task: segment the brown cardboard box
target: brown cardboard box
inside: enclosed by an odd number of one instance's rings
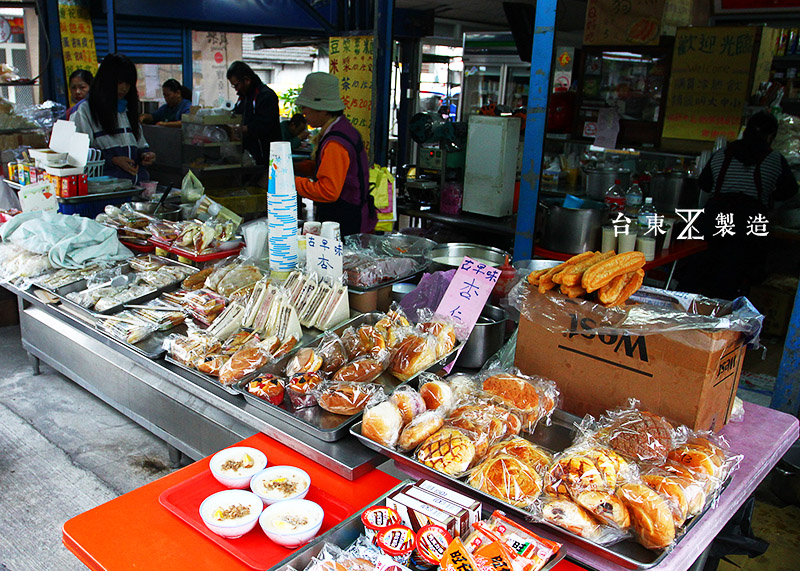
[[[564,310],[557,311],[529,312],[533,318],[521,316],[515,362],[523,373],[540,375],[555,381],[561,391],[564,410],[580,416],[591,414],[597,417],[609,409],[625,406],[629,398],[637,398],[642,408],[664,416],[670,420],[695,429],[719,429],[728,421],[739,380],[744,354],[744,337],[741,332],[724,329],[712,331],[693,329],[646,335],[586,334],[581,332],[598,327],[603,320],[594,303],[578,299],[569,301],[562,297],[557,306],[551,297],[542,297],[536,303],[549,303]],[[546,324],[559,328],[565,333],[552,332]],[[552,322],[543,315],[556,316]]]

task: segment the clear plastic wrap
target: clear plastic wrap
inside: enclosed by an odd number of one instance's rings
[[[380,444],[389,448],[394,448],[398,440],[403,425],[400,410],[393,402],[387,400],[367,408],[363,411],[362,430],[362,435]]]
[[[221,340],[225,340],[242,327],[242,323],[244,318],[245,310],[242,304],[234,302],[223,309],[208,328],[206,332]]]
[[[457,428],[445,426],[424,441],[417,449],[415,454],[418,461],[435,470],[456,477],[464,474],[472,465],[476,457],[476,447],[473,440],[467,432]]]
[[[413,334],[406,337],[398,346],[390,364],[390,371],[397,378],[405,381],[410,379],[426,369],[438,360],[437,350],[440,346],[438,339],[432,335],[426,334]]]
[[[532,467],[513,456],[503,454],[499,454],[485,460],[470,471],[467,481],[468,485],[520,508],[526,509],[532,506],[541,493],[543,487],[542,478]]]
[[[486,459],[490,459],[498,455],[509,455],[518,459],[532,468],[540,475],[545,474],[553,459],[552,454],[544,449],[519,436],[513,436],[510,438],[496,443],[489,447],[486,454]]]
[[[223,310],[226,303],[223,297],[211,290],[206,288],[188,292],[183,298],[183,304],[192,317],[209,326]]]
[[[190,367],[197,368],[198,363],[202,363],[206,355],[217,353],[221,350],[221,343],[216,338],[199,331],[192,331],[187,335],[179,335],[173,334],[168,336],[164,342],[164,347],[170,356],[178,362]]]
[[[385,400],[385,396],[382,386],[370,383],[345,382],[341,381],[325,381],[312,390],[319,406],[325,410],[332,413],[350,416],[362,411],[366,406]]]
[[[483,371],[478,377],[482,390],[499,399],[504,404],[519,415],[523,423],[523,429],[532,433],[538,422],[543,419],[549,424],[552,413],[560,402],[560,393],[555,382],[541,377],[524,375],[516,368]]]
[[[617,493],[630,514],[631,528],[638,542],[647,549],[665,549],[674,543],[676,535],[676,528],[672,509],[667,499],[645,484],[628,483],[620,486]]]
[[[310,372],[295,375],[291,377],[286,387],[286,392],[292,405],[296,409],[306,408],[316,405],[317,401],[314,390],[317,386],[323,382],[323,378],[318,372]]]
[[[668,454],[674,447],[678,436],[673,426],[664,418],[646,411],[636,408],[637,402],[632,399],[626,407],[607,412],[600,420],[594,437],[597,441],[605,444],[623,456],[637,462],[647,463],[659,465],[665,462]]]
[[[443,413],[447,412],[454,406],[456,399],[451,383],[431,373],[421,373],[419,376],[419,391],[425,403],[428,410],[439,410]]]
[[[397,405],[402,417],[404,425],[408,424],[417,416],[421,414],[427,410],[425,402],[419,392],[409,385],[404,385],[397,388],[391,395],[390,400]]]
[[[173,222],[162,220],[152,220],[147,227],[147,231],[157,240],[170,244],[178,239],[181,233],[182,226]]]
[[[446,424],[464,430],[474,442],[476,449],[476,461],[483,458],[491,445],[505,438],[519,433],[521,426],[520,418],[503,406],[494,403],[488,399],[476,395],[475,397],[461,400],[456,407],[449,412],[446,418]]]
[[[411,325],[409,320],[405,313],[397,303],[393,303],[388,312],[381,319],[376,322],[374,327],[383,335],[390,349],[394,349],[405,337],[411,330]]]
[[[397,445],[398,449],[405,452],[409,452],[415,449],[425,440],[437,432],[444,424],[444,417],[443,412],[435,410],[427,410],[416,416],[402,428],[397,441]],[[402,419],[402,413],[398,406],[398,411],[400,411]]]
[[[387,368],[389,364],[389,354],[387,350],[383,350],[382,352],[375,355],[363,355],[354,359],[336,371],[333,376],[333,380],[338,381],[342,381],[368,383],[373,381],[379,377]]]
[[[194,270],[185,267],[173,265],[165,265],[155,270],[143,271],[137,272],[137,278],[143,282],[153,287],[158,288],[167,287],[180,282],[187,276],[195,272]]]
[[[261,340],[257,334],[243,329],[239,329],[228,336],[219,338],[224,341],[220,352],[225,355],[231,356],[240,350],[253,347],[261,343]]]
[[[557,293],[549,292],[542,294],[535,292],[527,282],[520,282],[509,295],[509,303],[529,320],[555,333],[569,334],[570,325],[584,316],[583,325],[592,324],[588,329],[581,329],[582,335],[650,335],[689,330],[718,331],[742,331],[750,348],[757,348],[763,317],[744,296],[731,301],[716,300],[695,295],[644,287],[631,297],[627,305],[618,307],[607,307],[589,300],[571,299]]]
[[[99,328],[105,333],[114,338],[130,344],[135,344],[145,339],[157,330],[157,325],[139,318],[134,312],[128,311],[123,311],[117,315],[99,319],[97,323]]]
[[[343,334],[343,338],[351,360],[365,355],[375,356],[384,352],[388,349],[387,341],[383,334],[379,329],[372,325],[363,324],[356,328],[349,327]]]
[[[144,254],[130,259],[128,262],[132,270],[136,272],[144,272],[157,270],[167,263],[162,259],[150,254]]]
[[[320,356],[315,348],[306,347],[298,350],[294,355],[287,363],[284,371],[286,375],[290,377],[298,373],[313,372],[319,371],[323,364],[323,358]]]
[[[321,357],[323,362],[321,368],[322,371],[329,375],[334,373],[347,363],[347,352],[339,336],[332,332],[326,332],[315,350],[317,354]]]
[[[256,371],[270,362],[273,358],[269,351],[262,347],[258,346],[243,348],[234,353],[231,357],[222,367],[220,371],[219,378],[220,383],[226,386],[232,385],[248,374]]]
[[[285,395],[286,379],[267,373],[262,373],[249,381],[245,387],[249,393],[275,405],[281,405]]]
[[[247,264],[241,264],[233,268],[223,276],[216,287],[216,291],[223,296],[228,297],[238,290],[254,285],[261,279],[263,275],[260,269],[253,265]]]
[[[561,497],[555,497],[542,494],[535,504],[533,510],[534,520],[544,521],[562,528],[571,533],[601,545],[609,545],[620,541],[629,535],[613,526],[603,524],[585,509],[570,499]]]
[[[182,283],[181,286],[182,288],[190,291],[204,288],[206,278],[214,271],[214,267],[209,267],[189,275]]]

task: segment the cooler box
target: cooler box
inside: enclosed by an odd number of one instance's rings
[[[564,410],[579,416],[590,414],[597,417],[607,410],[625,406],[630,398],[638,399],[642,408],[664,416],[670,420],[697,430],[718,429],[728,422],[739,381],[747,338],[758,337],[763,317],[742,297],[735,305],[691,304],[687,310],[667,291],[644,287],[638,298],[655,300],[665,306],[651,311],[652,305],[627,306],[621,309],[608,309],[589,300],[566,298],[562,293],[550,291],[543,295],[534,290],[516,298],[521,312],[515,363],[523,373],[542,376],[555,381],[561,391]]]

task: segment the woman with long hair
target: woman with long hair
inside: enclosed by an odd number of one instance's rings
[[[66,112],[65,119],[69,120],[72,115],[80,104],[86,101],[90,87],[93,81],[93,76],[90,71],[83,69],[77,69],[70,74],[69,79],[69,90],[73,104]]]
[[[155,124],[160,126],[173,127],[181,127],[181,116],[189,112],[191,105],[191,91],[175,79],[169,79],[162,84],[162,93],[166,103],[160,107],[152,114],[143,114],[140,121],[145,124]]]
[[[105,175],[130,179],[136,182],[149,180],[149,175],[145,167],[155,163],[155,153],[151,152],[143,135],[138,116],[139,100],[136,88],[137,74],[135,65],[131,59],[121,54],[108,54],[101,63],[89,93],[88,104],[81,105],[71,118],[75,123],[77,130],[89,135],[90,146],[100,150],[105,160]]]

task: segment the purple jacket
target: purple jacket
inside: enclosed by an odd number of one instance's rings
[[[322,150],[329,141],[336,140],[347,150],[350,161],[343,188],[338,200],[333,203],[317,203],[317,213],[320,221],[334,221],[339,222],[342,235],[373,232],[377,221],[377,211],[374,206],[374,201],[369,191],[369,162],[360,134],[343,114],[325,133],[320,143],[320,149],[317,155],[317,168],[319,167]]]

